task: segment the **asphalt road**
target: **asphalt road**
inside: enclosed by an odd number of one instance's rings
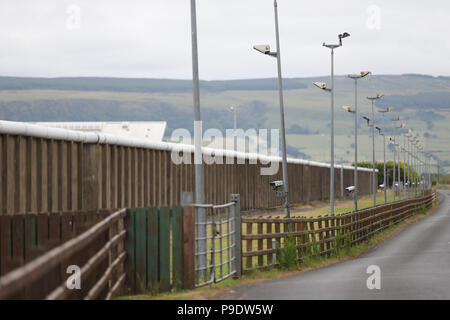
[[[309,299],[445,299],[450,299],[450,191],[439,191],[439,197],[441,201],[439,208],[430,216],[410,226],[374,248],[355,259],[342,262],[326,267],[286,278],[232,288],[232,292],[225,293],[215,298],[228,300],[245,299],[255,300],[264,299],[300,300]],[[366,283],[371,274],[367,274],[367,268],[372,265],[379,266],[381,288],[369,290]]]

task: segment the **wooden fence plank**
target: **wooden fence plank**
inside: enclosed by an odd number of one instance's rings
[[[50,213],[49,218],[49,242],[51,247],[57,246],[60,242],[60,214],[58,213]]]
[[[160,292],[164,292],[170,290],[170,211],[169,207],[165,206],[160,208],[159,219],[159,225],[160,251],[160,262],[159,264],[160,268],[160,282],[159,286]]]
[[[173,254],[172,263],[173,273],[172,277],[173,281],[173,288],[182,288],[183,270],[183,254],[182,250],[183,234],[182,235],[183,230],[182,211],[182,207],[178,206],[172,207],[172,256]],[[194,259],[194,256],[191,258]]]
[[[7,215],[2,215],[4,216],[0,216],[0,275],[3,275],[10,271],[10,265],[12,256],[11,227],[11,216]]]
[[[246,235],[251,235],[252,233],[252,224],[251,222],[247,222],[246,225]],[[246,260],[246,268],[249,269],[253,268],[252,259],[252,257],[247,257]],[[252,240],[248,239],[246,245],[247,252],[249,252],[253,251],[252,244]]]
[[[129,294],[133,294],[136,292],[135,263],[135,225],[136,227],[135,220],[135,209],[128,209],[127,214],[127,234],[126,243],[127,257],[126,262],[127,277],[126,281],[128,290],[127,290]]]
[[[150,208],[147,217],[147,277],[150,288],[150,290],[154,290],[157,291],[159,286],[159,236],[158,232],[159,228],[159,212],[158,208]]]
[[[136,232],[135,236],[136,240],[135,255],[136,281],[136,285],[140,292],[145,292],[147,288],[148,279],[147,281],[146,263],[147,259],[146,258],[147,252],[146,248],[147,238],[147,215],[148,209],[144,208],[137,208],[135,216],[136,222]]]
[[[35,214],[27,214],[25,217],[25,261],[28,262],[33,259],[37,256],[36,248],[37,246],[37,218]]]
[[[183,264],[184,268],[183,273],[183,289],[193,289],[195,284],[195,223],[195,208],[192,206],[182,208],[183,209]]]

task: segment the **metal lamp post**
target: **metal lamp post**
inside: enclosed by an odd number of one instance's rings
[[[377,187],[376,189],[377,184],[377,180],[374,179],[376,178],[375,171],[375,126],[374,128],[375,120],[374,105],[374,101],[379,99],[383,97],[385,95],[379,93],[374,96],[366,98],[371,101],[372,111],[372,120],[373,124],[372,129],[372,134],[373,154],[373,174],[372,172],[373,178],[374,191],[373,196],[373,205],[376,206],[376,193]]]
[[[414,170],[414,194],[416,198],[417,196],[418,188],[418,162],[417,160],[418,146],[420,142],[417,138],[417,136],[416,135],[414,142],[414,166],[413,164]]]
[[[375,176],[372,174],[371,188],[372,194],[375,194],[377,189],[376,190],[374,186],[377,185],[374,182]],[[368,128],[369,127],[370,128],[371,127],[374,131],[374,124],[370,124],[371,120],[371,119],[366,116],[363,116],[363,119],[366,120]],[[373,144],[373,149],[375,146],[375,144]],[[373,155],[374,153],[374,148],[373,150]],[[370,136],[369,137],[370,139]],[[374,196],[375,198],[375,195]]]
[[[386,145],[385,142],[385,138],[384,133],[383,133],[384,147],[384,189],[385,205],[387,202],[387,195],[386,176],[386,164],[385,149]],[[386,131],[385,122],[385,114],[391,111],[392,110],[389,106],[388,108],[380,110],[377,111],[381,113],[382,113],[382,117],[383,119],[382,123],[383,127],[383,132],[385,131]]]
[[[357,113],[356,109],[352,110],[350,106],[343,106],[342,108],[346,111],[355,115],[355,155],[354,176],[354,188],[355,186],[354,195],[354,207],[355,213],[358,209],[358,174],[357,167],[358,169],[357,154]]]
[[[393,200],[395,203],[396,197],[396,188],[395,184],[396,174],[396,149],[397,145],[395,142],[395,134],[394,136],[389,138],[389,145],[390,143],[393,147],[394,148],[393,153],[394,157],[392,158],[394,159],[393,164],[393,180],[392,184],[393,196]]]
[[[409,131],[405,134],[407,146],[407,153],[408,157],[407,163],[408,169],[407,174],[408,180],[407,184],[408,190],[408,199],[410,199],[411,180],[411,141],[410,139],[412,135],[411,132],[411,130],[407,130]]]
[[[270,52],[270,45],[255,45],[253,48],[258,51],[267,55],[277,58],[278,79],[279,87],[280,118],[281,123],[282,157],[283,189],[284,203],[285,213],[286,217],[290,217],[289,205],[288,190],[287,160],[286,151],[285,123],[284,114],[283,89],[282,81],[281,62],[280,44],[279,35],[278,12],[277,0],[275,0],[274,3],[275,27],[276,35],[276,42],[277,52]]]
[[[331,93],[331,150],[330,173],[330,215],[334,217],[334,49],[342,46],[342,39],[350,36],[350,34],[346,32],[338,35],[339,44],[329,44],[323,43],[323,46],[331,50],[331,88],[327,88],[326,83],[316,82],[313,84],[321,89],[327,91]]]
[[[348,75],[349,78],[354,80],[355,88],[355,109],[353,112],[350,107],[344,107],[345,110],[351,113],[354,113],[355,131],[355,150],[354,183],[355,188],[354,195],[354,203],[355,213],[358,209],[358,196],[359,192],[358,187],[358,162],[357,153],[358,141],[357,130],[358,114],[357,101],[358,103],[357,94],[357,88],[358,80],[370,74],[370,71],[363,71],[358,74],[354,74]]]
[[[379,133],[379,135],[383,136],[383,148],[384,166],[384,176],[383,180],[384,198],[384,202],[386,205],[387,201],[387,197],[386,178],[386,146],[385,135],[380,127],[376,127]]]
[[[407,161],[407,152],[408,154],[407,146],[407,142],[406,144],[407,138],[405,132],[403,135],[403,146],[404,156],[403,181],[403,199],[406,199],[406,188],[408,187],[407,178],[407,174],[406,169],[408,164]]]
[[[404,128],[405,124],[401,124],[397,127],[395,124],[396,121],[400,121],[402,119],[399,115],[398,117],[391,120],[394,122],[394,166],[393,171],[394,169],[393,180],[394,180],[393,185],[394,193],[393,191],[394,200],[395,202],[396,194],[395,186],[396,162],[395,160],[396,156],[396,146],[399,146],[399,144],[396,144],[397,129],[401,129]],[[400,201],[400,176],[401,178],[400,171],[400,161],[401,163],[400,156],[400,150],[399,148],[398,157],[398,197]]]
[[[198,204],[204,204],[204,198],[203,173],[202,140],[202,128],[200,112],[199,74],[198,69],[198,57],[197,34],[196,11],[196,4],[195,0],[191,0],[191,30],[192,52],[193,87],[194,119],[194,153],[195,175],[195,202]],[[201,239],[206,239],[206,211],[201,208],[198,211],[197,219],[198,223],[198,237]],[[206,266],[206,254],[202,254],[198,256],[198,268],[203,271]],[[199,252],[206,252],[206,240],[198,242]]]

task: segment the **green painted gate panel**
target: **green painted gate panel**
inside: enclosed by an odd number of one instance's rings
[[[136,292],[135,280],[136,276],[135,265],[135,230],[136,226],[135,221],[135,210],[131,209],[128,209],[128,223],[126,243],[127,257],[126,269],[127,271],[127,281],[129,293],[132,294]]]
[[[181,288],[183,277],[183,218],[181,205],[174,207],[148,208],[128,209],[128,232],[126,246],[128,254],[127,263],[127,280],[129,293],[162,292],[168,291],[172,288]]]
[[[147,277],[150,291],[156,290],[157,291],[159,287],[158,283],[159,281],[159,237],[158,233],[159,227],[159,212],[157,208],[148,208],[147,223]]]
[[[178,288],[182,288],[183,270],[183,260],[182,243],[183,239],[182,230],[182,206],[176,206],[172,208],[172,260],[173,276],[172,275],[173,282],[173,287]]]
[[[136,285],[140,292],[145,292],[147,288],[148,280],[147,282],[146,264],[146,260],[147,230],[147,215],[148,209],[144,208],[137,208],[135,216],[136,229],[136,236],[135,234],[136,242],[136,248],[135,246],[136,254],[135,260],[136,266]]]
[[[159,215],[159,250],[160,282],[159,288],[161,293],[162,292],[170,290],[170,216],[171,212],[169,207],[161,207]]]

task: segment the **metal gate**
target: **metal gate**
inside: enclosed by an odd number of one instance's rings
[[[195,286],[198,287],[213,283],[219,282],[231,276],[237,277],[241,277],[241,234],[240,211],[240,196],[237,194],[232,194],[229,203],[220,205],[204,204],[194,204],[195,210],[196,227],[195,242],[195,267],[196,275]]]

